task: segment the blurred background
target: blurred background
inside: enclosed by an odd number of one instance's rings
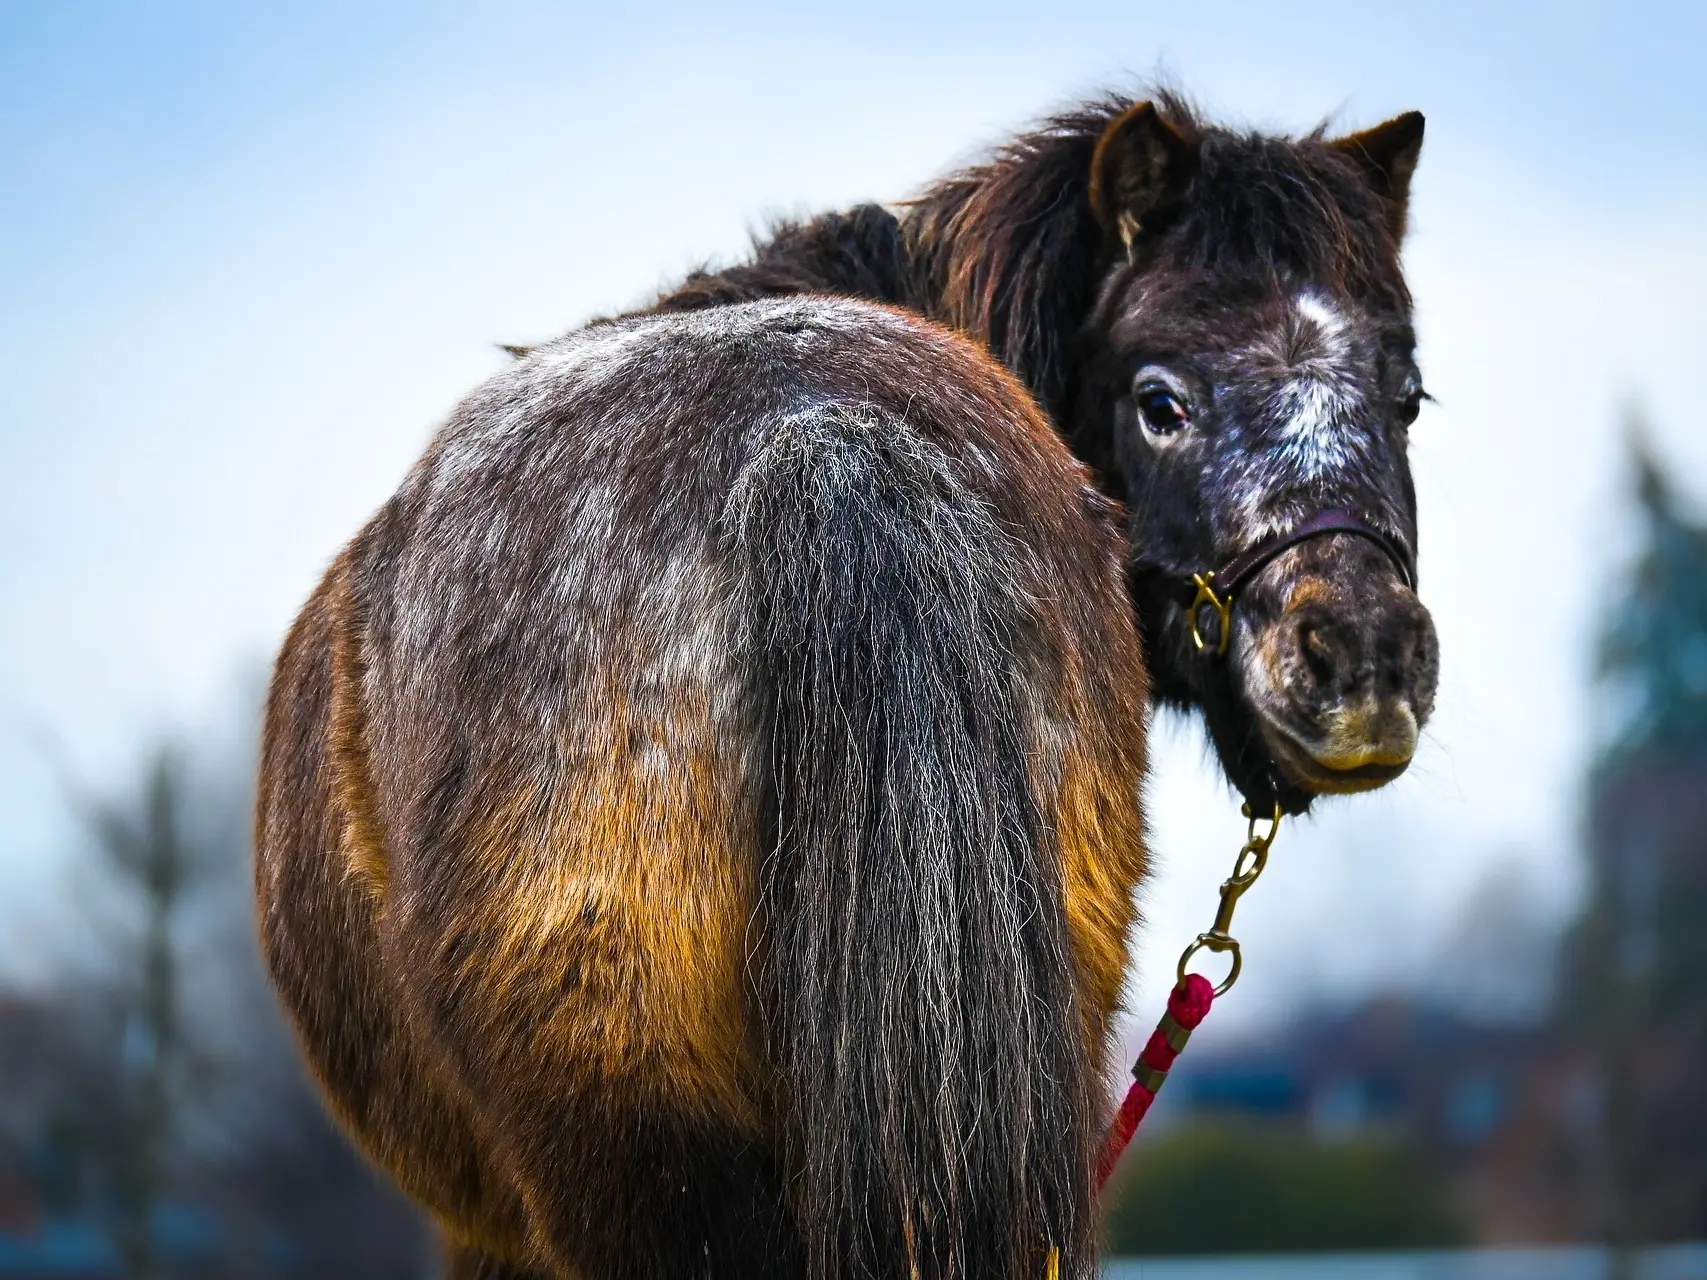
[[[1699,4],[909,4],[665,6],[11,3],[0,23],[0,1276],[430,1276],[436,1253],[420,1221],[343,1146],[302,1077],[254,956],[247,892],[249,790],[265,669],[291,617],[342,541],[384,500],[454,401],[504,360],[496,344],[537,340],[645,299],[698,263],[730,261],[767,217],[901,197],[1055,107],[1162,76],[1224,120],[1289,130],[1365,126],[1412,107],[1429,116],[1406,253],[1431,392],[1412,442],[1422,521],[1421,579],[1443,646],[1440,705],[1415,766],[1394,786],[1288,826],[1240,916],[1247,974],[1195,1041],[1113,1193],[1108,1241],[1123,1256],[1412,1250],[1501,1247],[1524,1275],[1707,1275],[1701,1250],[1640,1251],[1707,1238],[1707,417],[1699,392],[1707,325],[1707,107],[1699,91],[1707,13]],[[1244,829],[1192,726],[1162,722],[1148,795],[1159,873],[1146,892],[1127,1040],[1138,1044],[1161,1009],[1177,952],[1206,922]],[[1202,1263],[1125,1263],[1132,1276],[1210,1275]],[[1250,1261],[1216,1275],[1294,1274]]]

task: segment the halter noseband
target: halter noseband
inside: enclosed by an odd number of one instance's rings
[[[1343,532],[1375,543],[1394,565],[1406,587],[1415,590],[1415,576],[1411,561],[1395,541],[1344,509],[1330,509],[1316,513],[1287,532],[1256,543],[1217,570],[1191,576],[1197,590],[1188,612],[1194,645],[1201,653],[1212,648],[1200,629],[1199,618],[1203,606],[1213,607],[1219,620],[1218,638],[1213,647],[1216,656],[1225,656],[1230,643],[1233,606],[1240,592],[1264,566],[1288,549],[1313,538]]]

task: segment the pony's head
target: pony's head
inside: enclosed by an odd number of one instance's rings
[[[1183,109],[1146,102],[1125,110],[1103,128],[1092,155],[1088,199],[1113,258],[1090,314],[1070,425],[1126,501],[1131,525],[1132,574],[1158,692],[1169,701],[1201,708],[1227,773],[1250,796],[1273,794],[1294,809],[1314,795],[1377,788],[1406,769],[1433,704],[1439,660],[1434,628],[1414,591],[1415,497],[1407,460],[1407,432],[1425,395],[1414,353],[1411,307],[1399,260],[1409,184],[1423,137],[1423,118],[1414,112],[1348,138],[1281,139],[1202,128]]]
[[[1156,695],[1169,704],[1201,710],[1226,774],[1253,802],[1303,809],[1316,794],[1376,788],[1406,768],[1433,703],[1439,658],[1431,620],[1413,592],[1417,513],[1406,455],[1407,431],[1424,397],[1399,249],[1424,120],[1414,112],[1350,137],[1279,138],[1206,126],[1179,100],[1095,102],[1011,143],[991,162],[936,185],[908,219],[926,296],[1018,370],[1129,513],[1132,586]],[[1193,578],[1207,575],[1218,600],[1236,587],[1226,631]]]

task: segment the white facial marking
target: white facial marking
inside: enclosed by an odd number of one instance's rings
[[[1314,291],[1307,290],[1294,297],[1293,308],[1298,318],[1315,326],[1324,340],[1333,343],[1342,337],[1346,328],[1346,320],[1332,302]]]
[[[1311,335],[1299,334],[1299,348],[1305,353],[1293,362],[1294,376],[1278,390],[1274,403],[1276,418],[1282,423],[1280,461],[1293,476],[1304,481],[1320,479],[1351,463],[1357,443],[1345,420],[1356,404],[1346,364],[1350,354],[1345,336],[1348,322],[1331,301],[1312,291],[1301,292],[1293,301],[1296,322],[1315,331]]]
[[[1289,469],[1304,479],[1318,479],[1346,465],[1352,458],[1352,443],[1343,423],[1343,416],[1353,405],[1343,383],[1313,374],[1304,374],[1285,384],[1277,395],[1278,416],[1282,419],[1280,456]]]

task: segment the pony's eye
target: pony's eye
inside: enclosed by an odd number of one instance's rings
[[[1179,395],[1170,387],[1160,381],[1147,381],[1138,386],[1135,397],[1138,414],[1146,429],[1154,435],[1165,437],[1175,435],[1189,424],[1189,415]]]
[[[1430,398],[1419,382],[1413,379],[1407,382],[1396,408],[1397,421],[1401,427],[1408,428],[1418,417],[1422,402]]]

